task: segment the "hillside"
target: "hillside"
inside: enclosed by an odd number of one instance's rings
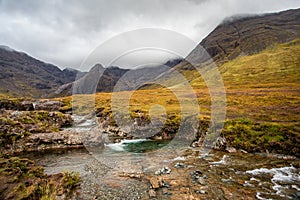
[[[206,50],[213,60],[218,63],[223,63],[229,60],[231,60],[241,55],[251,55],[259,52],[270,46],[271,46],[277,43],[284,43],[295,39],[300,36],[300,9],[293,10],[289,10],[277,13],[273,13],[261,15],[256,15],[246,16],[248,15],[235,16],[227,18],[219,25],[205,38],[201,41],[197,47],[193,50],[189,56],[192,57],[199,56],[199,50],[202,46]]]
[[[8,47],[4,46],[0,46],[0,93],[4,93],[15,96],[45,97],[52,92],[61,85],[75,80],[76,75],[78,71],[74,70],[66,69],[62,71],[58,67],[51,64],[45,63],[34,58],[30,56],[25,53],[16,51]]]
[[[299,157],[299,145],[292,145],[300,142],[300,126],[299,122],[300,116],[300,68],[299,70],[300,62],[299,56],[300,48],[300,38],[283,44],[278,44],[265,50],[255,54],[236,58],[224,64],[219,66],[226,90],[226,118],[224,127],[221,135],[226,138],[227,145],[250,152],[267,152],[280,153],[294,155]],[[143,113],[145,119],[149,119],[149,111],[153,112],[153,108],[158,105],[163,106],[168,116],[165,127],[170,135],[175,131],[181,118],[182,110],[186,113],[192,113],[196,109],[192,102],[193,94],[183,85],[179,84],[173,87],[167,88],[160,87],[137,90],[132,93],[129,91],[124,91],[117,93],[97,93],[95,97],[95,111],[97,115],[103,117],[112,116],[111,105],[112,107],[111,99],[116,97],[123,98],[130,97],[129,102],[129,113],[132,118],[138,117],[138,112]],[[210,118],[211,110],[211,98],[207,87],[205,83],[195,70],[187,70],[182,72],[191,79],[189,83],[193,88],[198,100],[200,109],[200,124],[199,135],[204,134]],[[65,110],[70,110],[72,97],[65,97],[57,99],[64,102]],[[91,97],[75,96],[77,105],[85,105],[87,100],[91,100]],[[175,87],[178,92],[179,90],[180,96],[173,93],[171,89]],[[176,83],[176,80],[170,80],[166,79],[167,83]],[[113,106],[121,106],[120,109],[125,107],[123,104]],[[185,108],[181,107],[181,102],[184,102]]]

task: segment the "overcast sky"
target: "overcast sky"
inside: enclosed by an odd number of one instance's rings
[[[66,67],[79,68],[84,59],[98,46],[112,37],[127,31],[142,28],[161,28],[177,32],[184,35],[198,43],[222,21],[226,17],[237,14],[248,13],[246,14],[272,12],[300,7],[300,0],[118,0],[67,0],[63,1],[57,0],[0,0],[0,44],[9,46],[17,50],[23,51],[41,60],[52,63],[58,66],[62,69]],[[130,67],[128,63],[124,63],[124,67]]]

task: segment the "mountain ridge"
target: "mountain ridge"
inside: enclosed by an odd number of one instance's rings
[[[247,55],[251,55],[261,51],[278,43],[284,43],[292,40],[300,36],[300,9],[293,9],[286,11],[256,15],[247,15],[240,18],[240,16],[234,16],[226,18],[206,37],[198,44],[184,60],[178,59],[172,60],[165,63],[168,67],[184,72],[193,68],[188,62],[188,60],[197,60],[201,63],[206,61],[212,58],[217,65],[221,65],[240,56]],[[46,63],[34,58],[23,52],[17,51],[1,44],[0,49],[0,92],[18,96],[47,97],[51,96],[72,95],[72,85],[75,81],[83,78],[87,79],[91,75],[92,69],[88,72],[81,72],[77,70],[67,68],[63,70],[52,64]],[[111,92],[114,88],[120,78],[131,70],[121,68],[112,66],[107,68],[101,66],[104,70],[101,79],[97,85],[96,92]],[[140,72],[130,73],[135,75],[127,77],[127,81],[123,81],[124,85],[123,90],[132,90],[134,86],[147,81],[151,82],[151,79],[155,80],[154,73],[151,72],[152,76],[148,76],[139,68]],[[138,76],[138,81],[131,81],[128,77],[135,78]],[[167,73],[166,71],[162,71],[158,70],[159,73]],[[204,50],[208,53],[203,54]],[[143,79],[139,76],[145,76]]]
[[[231,60],[241,55],[250,55],[259,52],[276,43],[284,43],[293,40],[300,36],[300,8],[298,9],[294,9],[273,13],[269,13],[257,15],[246,15],[245,17],[239,18],[234,16],[226,18],[206,37],[198,45],[191,53],[192,55],[197,48],[202,47],[206,50],[213,60],[218,63],[223,63],[229,60]]]

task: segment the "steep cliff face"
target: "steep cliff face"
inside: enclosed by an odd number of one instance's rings
[[[261,15],[243,16],[234,16],[226,19],[219,25],[204,39],[200,43],[191,53],[190,56],[197,56],[199,48],[203,47],[214,60],[218,63],[223,63],[229,60],[231,60],[241,55],[250,55],[259,52],[276,43],[284,43],[295,39],[300,36],[300,9],[295,9],[281,12]]]

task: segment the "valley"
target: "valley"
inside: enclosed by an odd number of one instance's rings
[[[300,199],[300,67],[300,17],[299,9],[259,16],[253,16],[224,21],[201,42],[186,58],[165,62],[169,70],[164,70],[158,66],[153,68],[160,71],[160,76],[154,77],[151,69],[135,69],[136,77],[124,82],[120,90],[114,91],[119,79],[130,70],[112,66],[105,68],[100,64],[94,65],[88,73],[70,69],[62,70],[55,66],[35,59],[26,54],[6,48],[0,48],[0,93],[0,183],[0,199],[211,199]],[[213,64],[219,72],[226,92],[225,118],[220,124],[213,124],[212,91],[204,80],[214,80],[214,73],[210,69]],[[73,86],[81,82],[90,84],[98,69],[104,74],[95,87],[95,93],[88,91],[75,93]],[[199,64],[202,74],[189,61],[200,56],[199,51],[201,45],[211,57],[209,61],[204,57]],[[181,73],[187,82],[181,82],[175,79],[174,71]],[[132,87],[147,79],[147,83],[138,88]],[[128,104],[117,104],[127,98]],[[128,111],[124,115],[123,108]],[[216,130],[221,126],[220,133]],[[196,111],[200,114],[192,115]]]

